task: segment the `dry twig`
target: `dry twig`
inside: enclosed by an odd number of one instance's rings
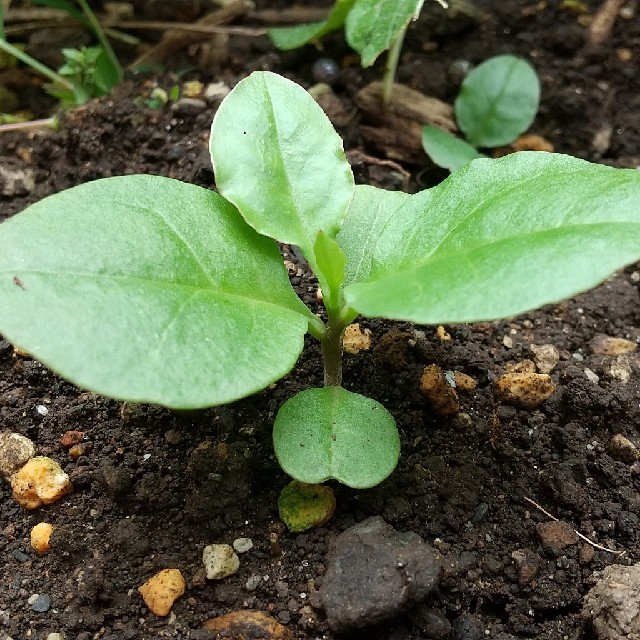
[[[617,16],[625,1],[626,0],[604,0],[596,14],[588,29],[588,41],[590,45],[597,46],[601,44],[610,36]]]
[[[595,548],[621,557],[627,552],[625,551],[619,551],[607,548],[594,542],[579,532],[575,529],[573,529],[577,536],[584,541]],[[554,521],[558,522],[559,520],[534,501],[526,496],[522,497],[545,515]]]

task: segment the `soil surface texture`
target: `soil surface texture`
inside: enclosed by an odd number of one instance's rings
[[[279,520],[276,498],[288,481],[272,453],[271,427],[278,408],[298,390],[323,385],[319,344],[310,337],[300,361],[289,375],[265,391],[228,406],[181,414],[155,406],[134,406],[96,396],[71,385],[0,338],[0,430],[17,432],[33,440],[39,453],[57,460],[72,479],[74,492],[52,505],[27,512],[13,499],[8,482],[0,484],[0,638],[44,640],[51,633],[70,639],[215,638],[215,632],[202,630],[205,620],[245,608],[269,613],[299,640],[334,639],[318,596],[326,568],[328,547],[338,534],[369,517],[380,516],[399,532],[415,532],[434,548],[444,570],[437,589],[424,603],[386,623],[342,637],[405,640],[440,637],[460,640],[534,638],[541,640],[593,640],[597,637],[582,615],[583,602],[599,571],[612,564],[632,565],[640,560],[640,465],[633,447],[640,444],[640,370],[634,350],[621,356],[602,353],[603,336],[640,342],[640,271],[637,265],[624,270],[594,290],[569,301],[505,321],[443,329],[360,318],[360,326],[371,331],[372,349],[345,355],[344,386],[382,402],[398,422],[403,450],[397,470],[377,488],[357,491],[336,484],[337,512],[325,526],[300,534],[289,533]],[[171,55],[161,73],[130,74],[111,94],[64,115],[59,131],[0,132],[0,166],[16,178],[0,182],[0,222],[51,193],[100,177],[138,173],[156,174],[215,188],[206,142],[217,99],[171,100],[162,106],[147,103],[155,86],[166,90],[189,79],[232,86],[254,69],[270,69],[309,87],[319,79],[318,58],[330,56],[338,65],[330,100],[322,102],[342,136],[358,182],[416,191],[445,177],[423,157],[389,158],[369,134],[373,125],[356,105],[356,92],[381,75],[383,60],[363,71],[339,34],[326,38],[323,52],[313,47],[279,53],[265,36],[233,35],[214,65],[197,66],[203,49],[195,45]],[[588,44],[588,24],[602,3],[484,0],[456,19],[433,19],[438,5],[428,0],[423,15],[408,31],[397,80],[450,103],[458,92],[461,68],[505,52],[529,58],[542,79],[541,108],[530,131],[544,137],[557,151],[620,167],[640,166],[640,20],[636,3],[630,1],[601,45]],[[529,409],[508,403],[496,393],[495,380],[527,360],[542,371],[541,344],[556,358],[548,368],[556,390],[544,403]],[[420,378],[426,365],[472,376],[478,387],[460,393],[460,413],[440,416],[420,392]],[[180,568],[187,588],[166,618],[151,614],[137,590],[148,578],[165,568]],[[250,537],[254,547],[240,555],[240,570],[223,580],[206,580],[202,564],[203,547]],[[293,248],[284,246],[293,285],[312,309],[321,311],[315,282]],[[42,520],[54,525],[51,551],[40,556],[30,547],[30,529]],[[576,538],[560,545],[549,528],[552,515],[600,546]],[[83,431],[78,457],[59,443],[68,431]],[[265,26],[248,15],[234,24],[254,28]],[[273,8],[275,3],[257,2],[257,10]]]

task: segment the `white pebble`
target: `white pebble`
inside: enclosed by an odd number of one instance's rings
[[[206,572],[207,579],[222,579],[234,574],[238,571],[240,564],[239,559],[231,546],[226,544],[215,544],[206,546],[203,552],[203,562]]]
[[[232,544],[233,548],[237,553],[242,554],[247,552],[252,549],[254,545],[250,538],[241,537],[234,540]]]

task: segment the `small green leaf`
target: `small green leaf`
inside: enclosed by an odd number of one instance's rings
[[[304,334],[314,318],[292,290],[276,244],[250,229],[233,206],[211,191],[171,179],[152,176],[127,176],[88,183],[46,198],[0,225],[0,331],[6,338],[76,384],[102,394],[132,401],[146,401],[179,408],[194,408],[224,403],[257,392],[292,369],[303,347]]]
[[[324,302],[327,309],[334,310],[339,307],[340,289],[344,281],[344,274],[346,262],[346,257],[336,241],[320,231],[317,237],[314,247],[319,272],[316,274],[321,281],[322,290],[324,295]]]
[[[270,72],[255,72],[238,84],[221,104],[212,124],[210,146],[217,187],[224,196],[236,205],[247,222],[260,233],[284,242],[297,245],[315,268],[313,247],[319,231],[333,238],[339,229],[354,191],[353,175],[343,150],[342,141],[321,108],[301,86]]]
[[[431,125],[426,125],[422,131],[422,141],[423,147],[433,162],[437,165],[447,169],[452,172],[462,167],[472,160],[486,156],[480,153],[472,146],[461,139],[437,126]]]
[[[345,19],[355,0],[336,0],[326,20],[297,26],[269,29],[267,33],[276,47],[282,50],[288,50],[300,47],[310,42],[318,40],[325,35],[341,27],[344,23]]]
[[[346,19],[345,28],[347,41],[351,47],[360,53],[362,66],[367,67],[372,65],[380,54],[388,49],[396,38],[409,23],[413,19],[419,14],[424,0],[356,0]]]
[[[302,391],[287,401],[281,408],[276,418],[273,436],[276,455],[283,469],[296,480],[311,484],[318,483],[333,478],[353,488],[368,488],[380,483],[392,472],[398,461],[400,450],[399,436],[393,417],[382,405],[371,399],[335,386]]]
[[[474,69],[464,80],[459,94],[455,101],[454,106],[457,123],[469,142],[477,148],[494,147],[511,143],[532,124],[538,109],[540,97],[540,84],[538,76],[532,66],[523,59],[510,55],[501,55],[489,59]]]
[[[383,228],[393,217],[395,213],[405,201],[409,199],[410,195],[400,191],[389,191],[365,185],[357,185],[355,189],[355,196],[350,204],[342,228],[335,238],[347,257],[345,276],[345,284],[366,280],[370,274],[372,263],[373,250]]]
[[[575,295],[598,284],[616,270],[640,258],[640,172],[597,165],[564,155],[521,151],[498,160],[476,159],[433,188],[412,196],[394,216],[394,224],[386,225],[375,248],[373,273],[368,282],[352,284],[344,289],[345,301],[359,313],[427,324],[457,323],[503,318]]]

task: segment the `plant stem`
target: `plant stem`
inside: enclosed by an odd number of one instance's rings
[[[86,0],[77,0],[94,33],[96,36],[111,62],[113,67],[117,71],[118,81],[122,80],[123,74],[123,70],[116,55],[115,54],[100,24],[95,15],[90,8]]]
[[[382,95],[382,100],[384,105],[388,104],[392,94],[394,81],[401,51],[407,28],[407,26],[400,31],[391,45],[388,52],[385,66],[385,70],[383,78]]]
[[[324,386],[340,386],[342,381],[342,338],[346,325],[340,321],[339,315],[329,314],[327,326],[328,330],[325,338],[321,341],[324,366]]]
[[[74,86],[71,82],[34,58],[9,43],[5,39],[0,39],[0,49],[8,53],[14,57],[32,68],[53,82],[61,85],[69,90],[73,90]]]

